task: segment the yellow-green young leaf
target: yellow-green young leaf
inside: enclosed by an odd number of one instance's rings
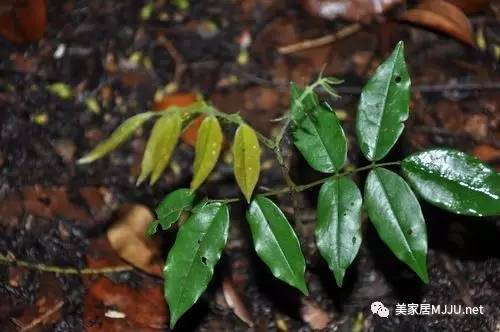
[[[167,114],[157,120],[152,130],[145,149],[141,167],[141,172],[136,184],[139,184],[143,182],[150,174],[163,156],[162,155],[162,148],[171,145],[173,139],[175,147],[176,139],[171,135],[175,135],[175,123],[174,114]],[[169,159],[172,152],[170,150]]]
[[[146,112],[135,115],[131,117],[121,124],[112,134],[109,138],[102,142],[97,146],[88,154],[82,158],[77,161],[78,164],[83,164],[90,163],[102,157],[115,149],[129,138],[143,123],[155,115],[151,112]]]
[[[158,120],[158,122],[155,126],[160,126],[162,136],[155,150],[153,171],[152,169],[150,184],[153,185],[158,180],[168,164],[179,139],[181,131],[182,120],[180,115],[177,112],[175,115],[169,116],[164,116]]]
[[[195,190],[204,182],[215,166],[220,154],[223,137],[219,122],[216,117],[211,116],[204,119],[198,130],[198,135],[195,148],[194,175],[191,184],[191,189]]]
[[[257,136],[254,130],[246,124],[241,124],[236,132],[232,149],[234,161],[234,172],[237,183],[248,202],[249,202],[259,177],[260,171],[260,158],[261,152]]]

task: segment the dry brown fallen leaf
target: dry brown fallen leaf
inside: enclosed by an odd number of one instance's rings
[[[475,13],[480,11],[488,7],[491,2],[491,0],[448,0],[446,1],[450,3],[461,9],[463,12],[468,13]]]
[[[144,275],[134,275],[122,281],[112,280],[105,276],[89,276],[82,278],[87,290],[84,301],[82,319],[86,332],[99,332],[138,331],[145,332],[164,331],[168,323],[168,310],[163,294],[163,282],[157,278]],[[111,246],[105,235],[100,237],[92,239],[86,254],[87,266],[96,269],[124,265],[122,260]]]
[[[479,145],[472,150],[472,154],[478,158],[485,162],[491,162],[500,161],[500,149],[498,149],[492,146],[486,145]]]
[[[152,275],[161,276],[162,267],[161,254],[161,239],[158,237],[150,237],[145,234],[148,224],[155,218],[150,210],[145,206],[137,204],[126,204],[120,210],[119,217],[107,231],[107,237],[112,247],[120,257],[134,266]]]
[[[314,302],[306,300],[303,300],[302,306],[300,311],[303,320],[308,323],[310,327],[314,330],[322,330],[327,328],[330,321],[330,318],[327,312],[325,311]]]
[[[407,22],[448,35],[460,41],[473,47],[475,47],[472,26],[469,20],[462,10],[454,5],[445,1],[437,0],[427,0],[422,2],[415,8],[407,11],[400,16],[400,20]]]
[[[302,0],[303,5],[311,15],[320,17],[331,20],[339,18],[354,22],[369,22],[376,16],[382,14],[395,6],[403,2],[402,0]]]
[[[253,324],[253,318],[239,294],[235,288],[233,282],[230,277],[224,277],[222,285],[223,290],[224,298],[228,306],[232,309],[236,316],[252,328]]]

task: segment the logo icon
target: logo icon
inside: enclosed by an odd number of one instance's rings
[[[371,304],[371,310],[373,314],[377,314],[379,317],[386,318],[388,317],[390,312],[388,308],[384,306],[384,304],[378,301],[376,301]]]

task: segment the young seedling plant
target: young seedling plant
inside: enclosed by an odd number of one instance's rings
[[[81,164],[93,162],[118,147],[148,120],[156,120],[144,152],[138,184],[149,178],[153,185],[164,171],[183,131],[196,116],[204,115],[196,143],[191,187],[176,190],[167,195],[156,209],[157,220],[151,222],[147,234],[157,233],[158,227],[165,231],[178,221],[183,213],[189,214],[187,221],[181,225],[164,267],[165,294],[170,310],[170,326],[174,327],[179,318],[196,302],[209,283],[227,240],[230,221],[229,204],[240,199],[198,199],[196,192],[215,167],[221,151],[223,136],[219,120],[237,126],[232,146],[234,175],[241,192],[249,204],[246,215],[251,230],[255,251],[276,277],[308,295],[304,276],[306,265],[297,236],[285,215],[269,197],[292,192],[300,192],[321,185],[318,198],[315,232],[316,245],[332,271],[337,284],[341,287],[346,270],[357,256],[362,239],[361,227],[362,211],[366,211],[379,236],[397,258],[410,267],[425,284],[429,281],[427,269],[427,232],[423,214],[416,195],[434,205],[454,213],[479,217],[500,215],[500,174],[479,160],[460,151],[439,148],[418,152],[400,161],[382,162],[401,135],[409,112],[410,80],[404,57],[404,47],[401,41],[389,57],[381,64],[363,88],[356,117],[356,132],[361,151],[371,164],[356,169],[344,170],[347,152],[347,141],[339,120],[327,103],[317,93],[318,88],[336,97],[332,86],[342,82],[333,78],[320,76],[315,82],[303,89],[292,83],[290,109],[278,134],[271,139],[257,132],[237,114],[226,114],[201,100],[188,107],[169,106],[165,111],[136,114],[120,125],[112,135],[80,160]],[[280,165],[285,166],[280,149],[286,130],[290,130],[294,145],[312,168],[327,175],[323,179],[303,185],[296,185],[282,166],[286,186],[253,195],[260,173],[261,146],[272,149]],[[368,171],[363,193],[349,175],[362,171]],[[389,169],[399,167],[404,177]]]

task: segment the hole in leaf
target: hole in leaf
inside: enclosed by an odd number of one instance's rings
[[[409,229],[407,232],[407,234],[411,236],[413,233],[413,229]]]
[[[356,237],[353,237],[352,240],[352,241],[353,246],[356,242]]]
[[[203,256],[201,258],[202,263],[205,265],[207,264],[207,258]]]
[[[400,83],[402,79],[401,76],[397,75],[395,78],[395,82],[398,83]]]

